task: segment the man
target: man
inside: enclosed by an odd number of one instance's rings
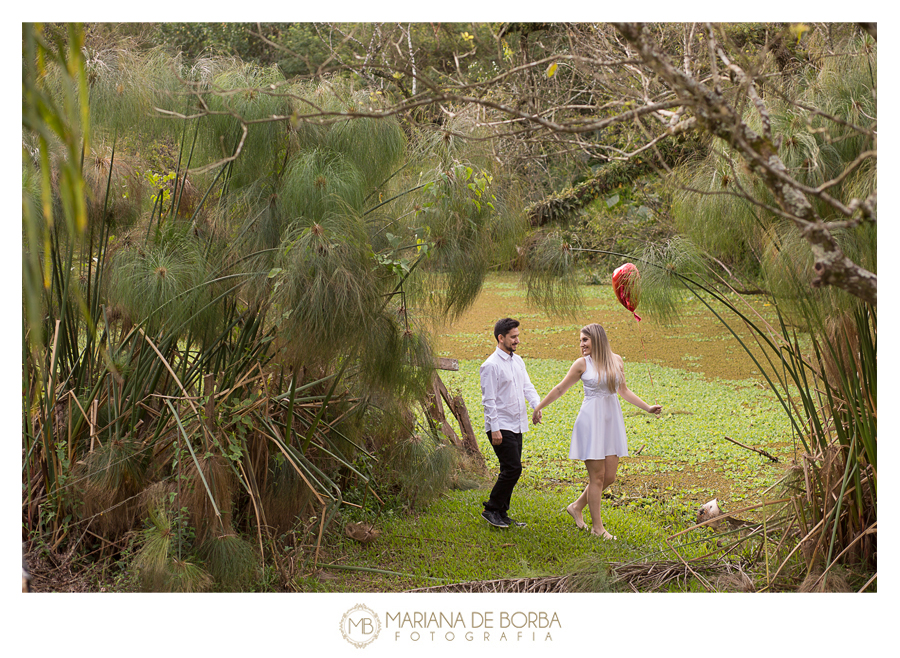
[[[521,527],[527,524],[511,519],[508,515],[512,491],[521,474],[522,434],[528,430],[528,416],[525,404],[525,398],[533,409],[539,404],[540,399],[528,376],[523,360],[515,354],[519,341],[519,321],[504,317],[495,324],[494,334],[497,345],[495,350],[480,367],[480,377],[485,419],[485,430],[499,461],[500,473],[488,499],[484,504],[483,518],[492,526],[503,528],[513,525]],[[533,420],[538,424],[541,419],[541,413],[537,411]]]

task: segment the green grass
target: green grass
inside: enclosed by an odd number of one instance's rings
[[[592,554],[604,562],[627,562],[641,560],[650,555],[674,557],[664,540],[683,527],[688,511],[671,506],[642,507],[639,503],[616,505],[614,501],[604,501],[604,525],[619,538],[614,542],[600,540],[577,528],[562,508],[578,494],[576,487],[565,487],[555,491],[538,491],[525,486],[517,487],[511,512],[516,519],[528,523],[524,528],[495,529],[480,518],[481,502],[487,498],[489,486],[474,490],[449,492],[423,512],[414,516],[389,512],[378,517],[356,511],[345,514],[344,521],[365,519],[376,524],[383,534],[370,544],[359,544],[345,537],[333,537],[327,551],[335,567],[319,564],[329,577],[312,574],[298,578],[297,585],[303,589],[317,591],[395,591],[467,581],[548,576],[568,573],[580,558]],[[699,556],[707,545],[703,543],[685,547],[683,553],[686,557]],[[389,574],[356,569],[376,569],[397,573]]]

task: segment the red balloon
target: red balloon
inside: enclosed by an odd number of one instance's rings
[[[639,302],[640,292],[640,274],[636,266],[631,263],[626,263],[613,271],[612,281],[615,294],[619,302],[627,309],[632,312],[636,320],[640,322],[641,318],[634,312]]]

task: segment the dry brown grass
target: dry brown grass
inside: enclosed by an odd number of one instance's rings
[[[614,589],[638,592],[659,592],[673,585],[682,587],[698,574],[714,585],[714,591],[745,592],[754,591],[753,580],[739,565],[719,560],[711,560],[703,562],[692,562],[690,568],[678,561],[662,561],[635,563],[609,563],[601,568],[579,571],[569,575],[528,578],[501,579],[455,583],[446,585],[406,590],[410,592],[455,593],[557,593],[610,591]],[[612,578],[598,578],[598,573],[611,573]]]
[[[551,577],[507,579],[502,579],[456,583],[447,585],[407,590],[409,592],[451,593],[563,593],[568,591],[567,586],[568,576],[549,576]]]
[[[199,457],[199,472],[195,463],[191,460],[185,484],[181,489],[182,503],[189,511],[191,524],[195,530],[198,543],[202,542],[211,534],[227,534],[231,532],[231,506],[235,495],[236,481],[223,456],[209,455]]]

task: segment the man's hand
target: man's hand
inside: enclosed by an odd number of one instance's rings
[[[540,410],[535,410],[533,413],[532,419],[532,423],[535,424],[540,424],[542,419],[542,411]]]
[[[500,445],[502,442],[502,435],[500,431],[491,431],[491,440],[493,445]]]

